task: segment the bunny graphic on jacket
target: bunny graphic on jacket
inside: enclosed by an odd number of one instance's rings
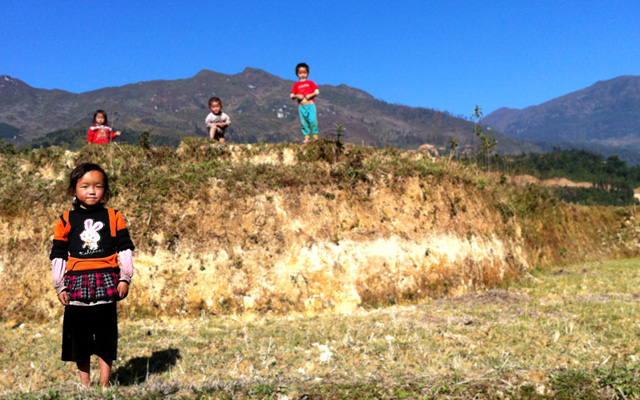
[[[98,244],[101,238],[98,232],[104,225],[103,222],[98,221],[94,223],[94,219],[86,219],[84,223],[85,230],[80,234],[80,239],[84,242],[83,249],[89,247],[90,250],[98,250]]]

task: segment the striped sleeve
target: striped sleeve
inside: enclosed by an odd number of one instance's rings
[[[129,232],[124,219],[120,211],[116,211],[116,247],[118,252],[126,250],[134,250],[135,247],[130,237]]]
[[[54,260],[55,258],[59,258],[64,260],[68,260],[68,250],[69,248],[68,235],[70,228],[69,223],[65,221],[61,216],[57,221],[56,225],[54,229],[54,235],[52,248],[49,256],[50,260]]]

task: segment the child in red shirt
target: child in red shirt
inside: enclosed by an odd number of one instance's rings
[[[121,135],[121,131],[114,132],[108,124],[107,115],[105,111],[101,110],[97,110],[94,114],[93,121],[93,125],[89,128],[87,140],[89,144],[90,143],[99,144],[108,143],[116,137]]]
[[[309,66],[305,63],[301,63],[296,66],[296,74],[300,80],[293,85],[290,96],[292,100],[298,100],[302,132],[305,138],[303,143],[309,143],[309,134],[313,134],[314,141],[318,139],[318,127],[315,104],[315,97],[319,95],[319,91],[318,87],[314,82],[307,79],[309,72]]]

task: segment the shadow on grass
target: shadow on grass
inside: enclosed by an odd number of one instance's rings
[[[145,382],[151,374],[158,374],[167,371],[176,365],[177,360],[181,358],[178,349],[169,348],[169,349],[153,352],[151,357],[136,357],[127,361],[125,365],[117,368],[113,373],[114,379],[117,384],[123,386],[128,386]]]

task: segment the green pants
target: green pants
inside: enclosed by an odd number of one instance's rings
[[[304,136],[307,136],[311,134],[318,134],[318,126],[316,112],[315,104],[310,104],[306,105],[299,105],[299,112],[301,123],[301,129]]]

